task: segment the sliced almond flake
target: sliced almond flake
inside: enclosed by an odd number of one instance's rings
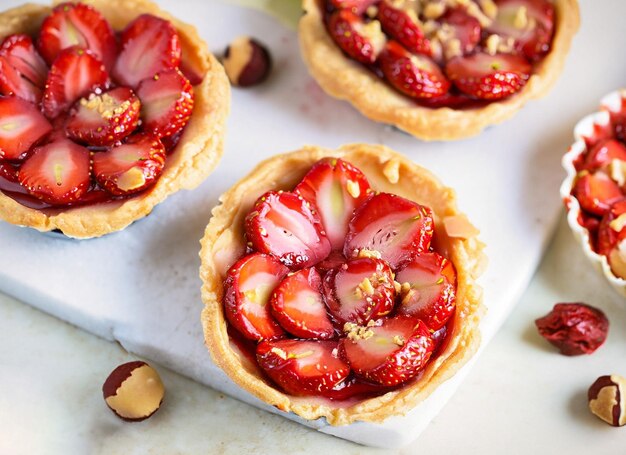
[[[443,218],[443,224],[447,234],[451,237],[468,239],[477,236],[480,232],[468,219],[464,214],[457,214],[459,215],[450,216]]]

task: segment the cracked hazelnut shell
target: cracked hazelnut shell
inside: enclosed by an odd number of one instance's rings
[[[247,36],[240,36],[233,41],[226,49],[222,63],[224,67],[231,84],[241,87],[247,87],[259,84],[267,78],[270,72],[272,64],[269,52],[265,46],[255,39]]]
[[[590,411],[599,418],[604,421],[613,426],[624,426],[626,423],[626,378],[618,375],[606,375],[598,378],[591,386],[588,392],[588,402]]]

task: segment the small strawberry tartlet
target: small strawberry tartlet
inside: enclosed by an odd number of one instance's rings
[[[176,191],[195,188],[210,174],[221,156],[225,122],[229,108],[229,85],[223,69],[193,28],[162,11],[151,1],[94,0],[75,3],[56,3],[51,7],[29,4],[0,13],[0,218],[14,224],[46,231],[57,230],[70,237],[89,238],[120,230],[150,213],[154,206]]]
[[[485,263],[477,231],[457,209],[453,191],[443,186],[432,174],[385,147],[354,144],[333,151],[312,146],[265,161],[222,196],[202,239],[201,265],[204,334],[213,359],[239,386],[282,411],[290,411],[310,421],[324,416],[331,425],[343,425],[358,421],[379,422],[390,416],[407,412],[452,374],[472,355],[480,341],[478,322],[482,311],[481,292],[474,282]]]

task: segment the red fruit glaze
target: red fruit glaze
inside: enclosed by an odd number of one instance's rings
[[[453,9],[449,9],[445,15],[440,19],[451,29],[450,36],[454,39],[458,39],[460,43],[460,49],[463,55],[471,53],[479,43],[481,38],[481,27],[479,21],[475,18],[467,13],[463,7],[458,7]]]
[[[589,151],[584,160],[584,168],[591,171],[599,169],[605,169],[610,165],[613,160],[618,160],[626,162],[626,146],[620,142],[614,139],[607,139],[598,143]]]
[[[163,145],[156,136],[146,133],[140,133],[131,136],[125,143],[113,147],[107,151],[98,152],[93,154],[93,173],[99,185],[115,196],[123,196],[137,193],[155,184],[162,172],[165,164],[166,154]]]
[[[14,95],[33,103],[39,103],[42,96],[48,69],[41,56],[37,53],[30,37],[23,34],[14,34],[5,38],[0,47],[0,95]]]
[[[620,187],[607,175],[603,172],[599,171],[593,174],[586,172],[582,173],[577,179],[572,192],[584,210],[600,216],[604,215],[612,204],[623,197]]]
[[[228,271],[224,284],[224,307],[225,315],[229,322],[246,338],[257,341],[278,338],[283,336],[284,332],[270,314],[269,300],[274,289],[287,274],[289,270],[275,258],[269,255],[257,253],[253,253],[237,261]]]
[[[388,262],[392,269],[396,269],[419,253],[429,249],[433,233],[433,218],[431,209],[396,195],[387,193],[379,193],[369,199],[355,210],[354,215],[349,224],[349,230],[344,248],[345,257],[356,257],[361,250],[367,250],[379,252],[382,259]]]
[[[321,278],[318,272],[313,268],[308,268],[287,275],[275,289],[270,299],[270,304],[272,315],[284,329],[292,335],[299,338],[328,339],[334,338],[335,334],[333,325],[326,311],[326,307],[321,292]]]
[[[396,281],[401,284],[408,283],[411,289],[403,290],[400,295],[401,300],[397,310],[397,314],[412,316],[422,320],[431,330],[437,330],[444,326],[454,313],[455,305],[456,272],[452,263],[437,253],[421,253],[396,274]]]
[[[359,15],[365,12],[369,6],[376,4],[380,0],[330,0],[330,2],[334,7],[342,9],[346,9],[350,10],[354,13]]]
[[[349,10],[348,9],[338,10],[331,14],[328,23],[328,29],[331,36],[336,43],[348,56],[357,61],[364,64],[371,64],[375,62],[384,42],[384,35],[376,30],[370,33],[364,22],[361,18]],[[373,25],[366,25],[371,28]]]
[[[364,325],[372,319],[377,319],[390,313],[394,306],[395,292],[393,273],[388,264],[380,259],[368,258],[353,259],[330,271],[325,276],[323,282],[324,296],[328,310],[341,329],[345,323],[355,323],[359,325]]]
[[[316,163],[297,186],[294,191],[314,206],[320,217],[333,250],[342,250],[348,230],[348,223],[355,209],[369,196],[370,184],[362,172],[342,159],[326,158]]]
[[[382,320],[381,325],[367,328],[359,334],[342,339],[340,343],[340,355],[347,360],[356,375],[366,380],[385,386],[395,386],[408,381],[414,377],[429,360],[434,348],[434,343],[428,328],[423,322],[410,317],[399,316],[394,318]]]
[[[598,228],[598,235],[597,248],[599,253],[605,255],[610,258],[611,252],[618,247],[618,244],[626,238],[626,228],[620,228],[619,224],[614,221],[626,213],[626,199],[622,198],[611,205],[606,212],[602,219]]]
[[[324,232],[319,216],[303,198],[293,193],[280,191],[269,191],[257,200],[252,210],[246,218],[245,226],[247,238],[253,248],[260,252],[274,255],[284,264],[291,268],[296,269],[310,267],[325,259],[329,255],[331,248],[330,243]]]
[[[135,89],[142,80],[153,77],[158,73],[177,68],[181,61],[181,48],[178,35],[173,25],[168,21],[149,14],[145,14],[138,17],[125,28],[121,35],[120,52],[112,73],[113,77],[119,84],[128,86]]]
[[[24,158],[26,154],[36,142],[52,131],[52,127],[48,121],[34,105],[20,98],[14,97],[0,97],[0,159],[16,161]]]
[[[406,2],[407,8],[397,7],[391,0],[382,0],[378,5],[378,13],[377,17],[380,22],[385,33],[412,52],[427,55],[431,55],[430,42],[425,36],[420,26],[420,22],[413,8],[412,2]]]
[[[257,346],[257,359],[259,364],[272,380],[288,393],[294,395],[304,395],[319,394],[332,389],[347,378],[350,371],[349,365],[337,357],[337,342],[328,341],[279,340],[275,341],[264,341]]]

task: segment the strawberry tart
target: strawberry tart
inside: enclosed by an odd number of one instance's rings
[[[161,10],[149,0],[94,0],[82,3],[60,3],[50,7],[30,4],[0,13],[0,218],[17,225],[28,226],[41,231],[57,230],[70,237],[81,238],[97,237],[121,229],[151,212],[154,206],[179,189],[193,189],[208,176],[221,156],[225,122],[229,107],[229,85],[223,69],[193,28]]]
[[[482,311],[481,290],[475,283],[485,262],[477,230],[457,209],[453,190],[443,186],[432,174],[385,147],[353,144],[332,151],[314,146],[271,158],[260,165],[223,195],[202,239],[201,261],[202,295],[205,306],[202,316],[206,343],[215,362],[242,388],[277,408],[311,420],[323,417],[332,425],[343,425],[358,421],[379,422],[392,415],[406,413],[454,373],[471,357],[481,340],[478,325]]]

